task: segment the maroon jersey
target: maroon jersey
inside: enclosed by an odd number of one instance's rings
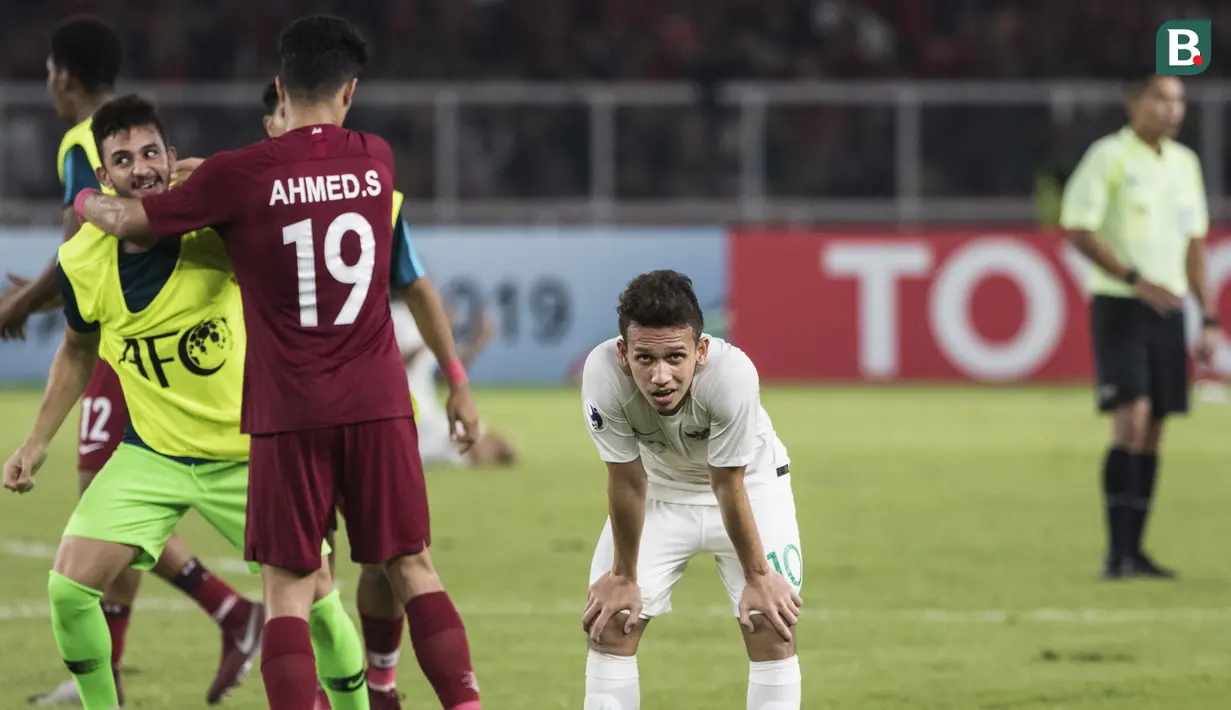
[[[153,233],[161,238],[212,226],[223,238],[241,290],[248,338],[244,381],[242,428],[247,433],[264,434],[321,428],[413,415],[406,388],[391,385],[406,378],[392,327],[387,297],[395,247],[392,228],[393,158],[388,144],[377,136],[330,125],[317,125],[209,158],[197,168],[182,186],[142,200]]]

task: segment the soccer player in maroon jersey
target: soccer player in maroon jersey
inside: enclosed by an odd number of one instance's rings
[[[404,375],[384,293],[401,285],[409,307],[429,324],[423,335],[449,377],[448,412],[463,445],[474,441],[478,419],[440,299],[423,295],[426,279],[405,280],[411,257],[405,243],[395,242],[391,226],[393,157],[382,138],[341,128],[369,50],[350,22],[317,15],[295,21],[281,33],[278,85],[289,129],[282,136],[206,159],[178,189],[140,200],[85,193],[75,202],[79,213],[109,234],[141,243],[211,225],[223,237],[242,292],[248,338],[242,427],[252,435],[247,557],[261,563],[268,618],[263,644],[262,673],[271,710],[311,710],[315,699],[315,669],[307,622],[321,542],[340,498],[354,562],[382,565],[404,606],[417,659],[445,709],[479,710],[479,697],[464,627],[432,564],[426,494],[410,401],[404,388],[387,386]]]

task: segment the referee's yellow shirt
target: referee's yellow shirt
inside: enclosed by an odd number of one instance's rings
[[[1122,261],[1138,271],[1142,277],[1182,296],[1190,291],[1186,271],[1186,255],[1190,239],[1206,237],[1209,220],[1206,196],[1199,159],[1191,149],[1175,141],[1163,139],[1160,153],[1149,147],[1128,126],[1095,142],[1087,150],[1064,189],[1059,223],[1065,230],[1094,232]],[[1133,287],[1095,267],[1088,286],[1091,294],[1130,297]]]

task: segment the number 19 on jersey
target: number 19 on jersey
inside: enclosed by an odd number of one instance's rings
[[[337,326],[354,324],[366,299],[374,272],[375,258],[375,236],[370,222],[361,214],[350,212],[337,216],[329,225],[325,233],[323,249],[323,260],[327,271],[335,281],[352,286],[350,293],[332,324]],[[319,327],[317,281],[313,226],[312,219],[306,219],[287,226],[282,229],[284,245],[294,244],[297,263],[298,288],[301,326],[307,328]],[[342,239],[350,231],[359,236],[360,254],[355,264],[347,264],[342,257]]]

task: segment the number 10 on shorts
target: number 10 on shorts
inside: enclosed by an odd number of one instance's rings
[[[767,552],[766,559],[771,562],[776,572],[784,577],[794,586],[798,588],[802,586],[803,571],[802,554],[798,546],[794,544],[788,544],[781,552],[775,551]]]

